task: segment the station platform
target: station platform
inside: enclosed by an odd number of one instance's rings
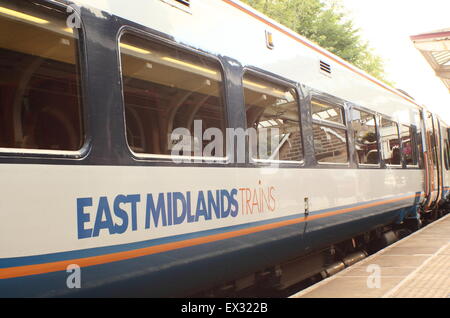
[[[290,297],[291,298],[450,298],[450,213],[418,231],[337,274],[326,279]]]

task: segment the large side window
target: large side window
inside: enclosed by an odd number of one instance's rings
[[[315,156],[319,163],[348,163],[347,129],[345,125],[344,110],[342,106],[315,98],[312,98],[311,103],[313,123],[313,133],[315,152]]]
[[[221,158],[225,157],[225,142],[222,137],[214,147],[208,147],[214,140],[213,136],[224,137],[226,125],[223,94],[222,71],[219,63],[208,58],[157,42],[151,41],[129,33],[124,33],[120,40],[120,46],[127,141],[132,151],[139,155],[164,156],[176,155],[194,157],[208,157]]]
[[[299,107],[298,98],[295,89],[289,86],[278,84],[248,73],[245,73],[243,80],[244,93],[247,122],[247,127],[256,132],[249,138],[251,145],[253,159],[262,160],[297,161],[303,161],[303,150],[300,126]]]
[[[357,156],[358,164],[379,164],[380,159],[378,150],[377,131],[375,116],[372,114],[356,109],[352,109],[352,126],[354,135],[355,145]]]
[[[59,151],[75,151],[80,149],[84,143],[84,134],[80,93],[80,78],[78,70],[78,30],[66,27],[67,14],[27,1],[0,1],[0,148],[9,148],[2,151],[13,151],[13,149],[27,149]]]
[[[401,125],[401,131],[402,149],[403,155],[407,165],[410,166],[417,165],[417,156],[415,155],[416,147],[414,143],[414,131],[412,127],[405,125]]]
[[[399,136],[398,123],[385,118],[383,116],[381,120],[380,135],[383,157],[387,165],[401,165],[400,139]]]

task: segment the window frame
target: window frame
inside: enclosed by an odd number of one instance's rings
[[[228,80],[226,76],[224,64],[218,57],[193,48],[162,37],[135,27],[125,25],[119,29],[116,36],[115,49],[117,53],[118,73],[119,71],[121,102],[122,106],[123,134],[127,150],[134,161],[145,161],[157,163],[167,163],[179,166],[189,166],[193,164],[198,165],[206,165],[210,166],[217,165],[221,166],[226,165],[230,165],[231,152],[235,150],[229,148],[226,131],[229,127],[229,110],[227,100],[227,94]],[[170,50],[171,49],[179,50],[191,55],[198,56],[209,60],[216,63],[221,74],[222,80],[222,96],[221,96],[223,107],[224,124],[225,130],[224,134],[225,142],[224,140],[225,148],[224,157],[218,157],[178,156],[155,154],[137,153],[132,150],[128,142],[126,116],[126,108],[123,81],[122,62],[120,46],[122,35],[129,34],[140,38],[151,43],[155,43],[166,47]],[[175,162],[172,160],[179,160],[179,162]]]
[[[412,133],[412,135],[410,135],[411,141],[411,146],[413,153],[413,161],[415,161],[415,164],[408,164],[406,163],[406,159],[403,151],[404,149],[404,145],[402,137],[400,132],[401,147],[402,153],[402,160],[406,169],[418,169],[419,167],[419,157],[417,151],[417,145],[416,138],[417,132],[417,128],[414,124],[399,123],[399,129],[400,131],[400,126],[404,126],[409,128],[410,133]]]
[[[285,167],[294,167],[296,168],[305,166],[305,150],[302,125],[301,104],[301,94],[297,83],[271,73],[252,67],[247,66],[243,68],[240,85],[243,97],[243,105],[245,115],[247,114],[245,107],[245,98],[243,82],[245,75],[249,74],[262,80],[271,83],[293,89],[295,91],[299,122],[299,130],[301,138],[302,154],[302,160],[298,161],[284,160],[255,159],[248,152],[248,164],[255,166],[266,166],[275,165]],[[248,137],[246,143],[247,150],[250,150],[250,143]],[[248,130],[247,118],[245,118],[245,129]]]
[[[379,114],[379,123],[380,127],[379,136],[380,147],[382,155],[382,160],[385,167],[393,169],[403,169],[403,161],[404,163],[402,151],[403,150],[401,138],[400,133],[400,124],[397,120],[390,116],[383,114]],[[383,118],[392,122],[396,125],[397,129],[397,135],[399,142],[400,152],[400,163],[398,164],[388,164],[386,163],[386,159],[384,156],[384,150],[382,146],[382,139],[383,137],[381,133],[381,128],[383,127],[382,122]]]
[[[367,164],[363,163],[361,164],[357,158],[356,147],[356,143],[357,142],[353,141],[356,158],[355,159],[356,166],[359,168],[381,168],[383,164],[381,164],[383,159],[381,153],[380,132],[379,128],[380,124],[379,119],[380,114],[361,106],[357,105],[352,105],[349,108],[349,120],[351,124],[353,122],[352,111],[355,110],[369,114],[374,117],[375,126],[375,130],[377,146],[378,156],[378,164]],[[352,132],[354,132],[353,125],[351,125]]]
[[[192,10],[191,5],[192,4],[190,0],[160,0],[163,2],[175,8],[190,14],[192,14]]]
[[[48,11],[53,10],[59,13],[67,19],[70,15],[77,14],[80,24],[80,28],[74,28],[74,32],[78,35],[77,45],[74,51],[76,54],[76,64],[79,88],[79,95],[78,97],[81,111],[80,122],[82,125],[82,140],[80,149],[76,150],[59,150],[45,149],[23,148],[12,148],[0,147],[0,157],[16,157],[27,158],[56,159],[69,159],[78,160],[87,157],[92,147],[92,137],[90,132],[89,117],[89,105],[87,101],[88,83],[87,51],[86,30],[85,24],[81,15],[77,12],[73,10],[69,14],[68,9],[70,6],[66,4],[57,2],[41,0],[35,0],[32,4],[38,5]]]
[[[319,167],[337,167],[350,168],[352,160],[350,153],[349,130],[348,126],[347,121],[348,114],[346,110],[348,109],[347,102],[343,100],[328,94],[316,91],[312,91],[309,97],[308,101],[310,114],[310,118],[312,127],[316,124],[317,125],[332,128],[344,130],[346,135],[346,143],[347,161],[346,163],[326,162],[321,162],[317,159],[315,146],[314,139],[314,133],[312,133],[313,147],[314,153],[313,153],[316,164]],[[343,124],[325,120],[314,119],[312,109],[312,103],[314,99],[327,103],[335,105],[341,108],[341,113],[343,117]]]

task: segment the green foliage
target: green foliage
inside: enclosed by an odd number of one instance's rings
[[[348,17],[339,0],[241,0],[245,3],[298,33],[338,56],[388,84],[391,84],[385,78],[383,63],[380,57],[376,55],[366,42],[362,40],[359,34],[359,29],[355,28],[352,21]]]

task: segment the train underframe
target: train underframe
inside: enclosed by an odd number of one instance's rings
[[[322,280],[332,276],[407,236],[442,217],[450,211],[450,202],[445,202],[432,209],[425,211],[422,206],[412,207],[416,210],[416,214],[404,214],[405,211],[397,210],[402,216],[399,221],[388,225],[381,226],[347,239],[328,246],[311,253],[265,268],[250,274],[189,296],[198,297],[286,297],[300,290],[308,287]]]

